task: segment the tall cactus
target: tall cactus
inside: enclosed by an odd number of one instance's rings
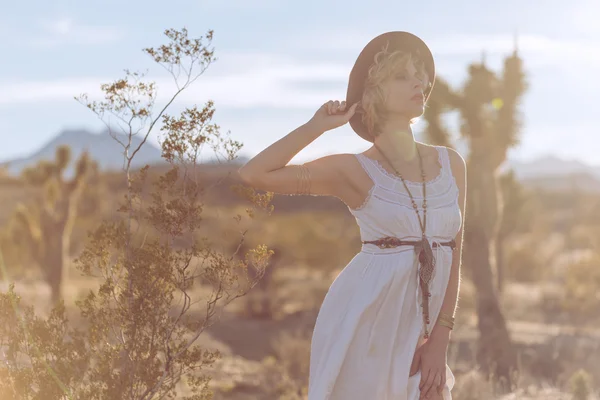
[[[67,277],[68,257],[72,230],[81,196],[91,172],[96,166],[87,153],[83,153],[76,162],[74,176],[70,179],[65,179],[65,172],[71,160],[71,149],[67,146],[61,146],[56,149],[55,161],[40,161],[37,165],[28,168],[23,171],[22,177],[26,182],[39,188],[36,198],[31,203],[18,205],[16,212],[17,228],[14,232],[15,238],[27,246],[34,260],[42,270],[44,280],[49,284],[51,290],[52,302],[56,303],[62,296],[62,284]]]
[[[425,116],[427,125],[426,133],[431,141],[437,144],[448,144],[451,138],[440,123],[442,113],[448,109],[458,110],[461,117],[461,135],[469,141],[469,153],[467,160],[467,206],[464,238],[465,242],[464,261],[477,289],[477,304],[478,326],[480,333],[477,359],[481,367],[498,378],[510,388],[517,365],[516,355],[497,296],[494,283],[492,251],[501,219],[502,205],[500,188],[497,179],[497,171],[506,158],[509,148],[517,143],[519,131],[518,102],[526,87],[520,59],[516,50],[506,58],[502,75],[498,76],[488,69],[484,61],[469,66],[469,77],[462,90],[454,92],[443,82],[433,90],[430,100],[434,106],[428,109]]]

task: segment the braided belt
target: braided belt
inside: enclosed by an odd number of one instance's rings
[[[456,241],[453,239],[447,242],[434,242],[430,245],[428,241],[425,237],[420,240],[405,240],[394,237],[387,236],[374,241],[362,241],[363,244],[373,244],[382,249],[404,246],[414,246],[416,252],[419,256],[418,258],[420,265],[418,276],[422,297],[423,318],[425,338],[429,338],[428,324],[430,323],[429,314],[429,298],[431,294],[429,290],[429,284],[432,278],[436,263],[436,259],[432,252],[432,248],[438,248],[441,246],[449,246],[453,251],[456,247]]]
[[[420,240],[404,240],[394,237],[385,237],[380,239],[372,241],[362,241],[363,244],[372,244],[377,245],[380,249],[390,248],[409,245],[416,246],[420,245],[423,242]],[[450,240],[452,241],[437,243],[439,242],[434,242],[432,247],[438,247],[438,245],[445,246],[449,246],[453,251],[456,247],[456,243],[454,239]]]

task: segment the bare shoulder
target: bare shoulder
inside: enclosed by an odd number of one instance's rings
[[[335,183],[329,185],[329,189],[330,193],[339,199],[353,210],[363,204],[367,195],[371,189],[374,183],[362,166],[358,158],[358,154],[350,153],[341,153],[327,156],[327,163],[329,163],[329,168],[336,171],[338,178]]]
[[[343,171],[347,171],[347,168],[352,165],[356,165],[358,164],[358,160],[357,159],[356,154],[348,153],[341,153],[334,155],[337,156],[335,163],[338,168],[342,168]]]
[[[346,166],[353,161],[352,161],[355,157],[355,155],[350,153],[335,153],[337,154],[332,154],[321,157],[313,161],[319,161],[319,162],[332,167],[337,168],[341,167],[342,168]]]
[[[352,174],[348,174],[349,169],[350,169],[357,164],[356,155],[351,153],[337,153],[333,154],[324,156],[305,164],[306,165],[312,164],[313,165],[317,165],[321,167],[328,168],[336,172],[340,176],[347,176]]]
[[[370,179],[364,177],[365,174],[361,167],[356,154],[348,153],[338,153],[324,156],[310,163],[317,164],[312,166],[313,170],[329,171],[330,179],[324,182],[320,191],[321,194],[327,194],[337,198],[350,207],[353,208],[364,201],[364,196],[363,192],[368,192],[368,188],[372,183]]]

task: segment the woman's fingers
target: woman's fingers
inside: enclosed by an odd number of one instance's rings
[[[409,373],[409,377],[414,375],[418,372],[420,364],[420,357],[421,347],[420,347],[418,348],[417,348],[414,354]],[[352,106],[355,107],[356,105]]]
[[[420,399],[426,399],[429,391],[433,385],[436,375],[437,375],[435,371],[431,370],[429,370],[426,378],[421,377],[420,394]]]
[[[334,116],[339,117],[341,124],[347,123],[352,117],[356,111],[358,103],[354,103],[349,108],[346,101],[331,100],[323,104],[322,108],[327,116]]]
[[[428,399],[430,395],[435,394],[436,390],[435,390],[440,378],[440,373],[436,371],[430,370],[428,377],[424,385],[421,389],[420,398],[423,399]]]
[[[423,392],[430,374],[434,372],[429,369],[425,369],[421,368],[421,377],[419,385],[419,389],[422,393]]]
[[[334,101],[333,103],[332,110],[332,114],[336,114],[338,111],[340,106],[340,102],[338,101]]]
[[[331,100],[326,103],[325,102],[326,110],[328,115],[333,115],[342,112],[346,109],[346,102],[344,101],[341,102],[336,100],[336,101]]]
[[[440,375],[440,380],[439,384],[437,388],[437,392],[440,394],[442,393],[446,383],[446,374],[445,369]]]

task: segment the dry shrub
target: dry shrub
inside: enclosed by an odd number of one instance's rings
[[[244,309],[242,315],[250,318],[269,319],[273,319],[274,315],[277,314],[282,304],[277,297],[276,286],[276,281],[274,277],[276,270],[280,267],[281,251],[276,249],[272,249],[274,253],[270,258],[267,266],[263,268],[259,265],[253,263],[249,263],[248,268],[248,275],[255,279],[262,273],[262,278],[257,279],[258,283],[254,287],[246,296],[244,300]],[[243,247],[242,254],[245,254],[245,247]]]
[[[595,325],[600,319],[600,315],[598,311],[600,307],[600,274],[600,255],[596,255],[592,258],[582,260],[572,265],[567,269],[565,279],[565,295],[563,303],[564,309],[569,312],[572,322],[579,324],[586,324]]]
[[[494,397],[493,385],[486,379],[482,373],[476,370],[471,370],[457,379],[455,386],[452,392],[454,398],[458,400],[472,400],[493,399]]]
[[[304,332],[296,331],[292,333],[288,332],[282,332],[275,340],[273,347],[275,351],[275,357],[266,359],[265,364],[271,372],[279,371],[279,381],[273,388],[278,399],[293,400],[304,400],[308,393],[308,379],[310,364],[310,348],[311,342],[309,332]]]
[[[540,290],[541,290],[541,294],[538,306],[541,314],[545,323],[563,323],[568,317],[564,309],[565,289],[563,286],[556,284],[546,283],[541,285]]]
[[[529,246],[511,247],[507,252],[506,260],[505,264],[506,268],[506,279],[519,282],[531,283],[538,282],[544,275],[544,268],[546,264],[540,258],[536,251],[535,251]]]
[[[591,394],[592,388],[591,377],[589,373],[584,370],[580,369],[573,374],[570,379],[570,391],[573,396],[573,400],[589,400]]]
[[[326,270],[330,271],[344,266],[356,253],[360,248],[359,232],[354,221],[339,214],[328,212],[303,212],[280,215],[274,215],[262,226],[255,230],[254,235],[260,235],[261,242],[266,243],[273,247],[284,249],[282,261],[285,264],[301,265],[311,269]]]
[[[0,367],[0,399],[26,399],[147,400],[159,398],[176,398],[178,384],[185,380],[188,400],[210,399],[209,378],[205,373],[220,356],[219,351],[200,346],[198,340],[208,327],[216,322],[224,307],[250,290],[261,277],[271,252],[263,244],[251,249],[239,260],[218,248],[211,237],[199,237],[198,231],[203,222],[203,195],[211,188],[198,178],[197,169],[202,148],[209,145],[217,155],[224,153],[228,160],[232,160],[242,144],[226,138],[212,121],[215,110],[210,100],[202,108],[188,107],[177,117],[166,114],[165,109],[213,62],[213,50],[202,42],[212,40],[212,30],[203,38],[189,38],[185,27],[182,31],[168,30],[164,34],[171,40],[171,44],[143,50],[173,75],[180,88],[156,118],[150,118],[156,96],[155,84],[142,81],[143,75],[127,71],[127,78],[101,86],[106,95],[103,101],[88,101],[85,94],[78,99],[101,118],[107,113],[127,122],[129,130],[123,134],[107,131],[123,147],[124,174],[127,190],[114,217],[101,224],[90,234],[84,250],[76,261],[76,267],[85,276],[99,285],[75,303],[81,312],[84,329],[75,328],[67,319],[63,300],[53,308],[47,320],[36,315],[32,307],[24,307],[12,285],[7,293],[0,293],[0,347],[3,351]],[[149,174],[149,165],[136,172],[131,169],[132,161],[158,121],[162,120],[161,150],[168,167],[158,175]],[[255,210],[267,205],[253,201],[246,213],[250,219]],[[140,145],[132,146],[132,137],[144,130],[144,138]],[[208,292],[205,298],[196,299],[198,282]],[[257,267],[257,272],[250,278],[246,272],[250,261]],[[187,82],[178,82],[180,69],[187,72]],[[230,218],[239,222],[246,218],[238,214]],[[240,229],[238,239],[243,242],[245,231]]]

